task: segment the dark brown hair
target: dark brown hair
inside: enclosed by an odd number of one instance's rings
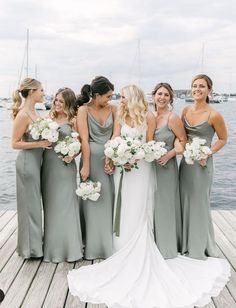
[[[86,84],[81,88],[81,92],[80,95],[78,95],[76,102],[76,103],[78,107],[81,106],[86,103],[89,102],[90,99],[95,97],[96,94],[103,95],[110,91],[110,90],[114,91],[114,86],[107,78],[102,76],[97,76],[99,77],[96,77],[92,80],[91,85],[87,84]]]

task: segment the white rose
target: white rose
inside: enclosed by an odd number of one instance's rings
[[[97,201],[100,196],[100,194],[98,193],[93,193],[95,194],[91,194],[89,197],[89,199],[93,201]]]
[[[57,130],[59,126],[55,121],[52,121],[48,123],[48,127],[52,130]]]
[[[76,132],[72,132],[71,134],[72,138],[78,138],[79,134]]]
[[[110,147],[109,147],[105,149],[104,152],[105,156],[109,157],[107,158],[112,158],[114,154],[114,150]]]

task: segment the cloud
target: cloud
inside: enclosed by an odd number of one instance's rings
[[[162,80],[168,81],[176,88],[184,88],[189,87],[192,76],[202,70],[212,77],[218,90],[229,90],[229,81],[232,88],[236,88],[235,64],[236,46],[234,35],[236,28],[236,5],[233,0],[223,2],[219,0],[193,2],[188,0],[180,0],[175,2],[168,0],[132,0],[128,1],[120,0],[83,1],[69,0],[65,1],[53,0],[29,1],[5,0],[0,3],[0,96],[5,96],[17,86],[26,42],[26,29],[30,28],[29,57],[29,72],[34,78],[37,67],[37,76],[45,85],[48,92],[54,92],[61,86],[71,86],[77,93],[83,84],[89,82],[94,76],[103,74],[112,79],[117,89],[130,82],[140,84],[147,92],[158,82]]]

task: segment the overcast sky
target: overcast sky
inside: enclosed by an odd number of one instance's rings
[[[236,92],[236,0],[230,0],[122,0],[24,0],[0,0],[0,97],[8,96],[17,86],[23,61],[26,42],[26,32],[28,27],[30,32],[29,49],[29,76],[36,77],[40,80],[48,93],[53,93],[60,87],[69,85],[77,94],[84,83],[89,83],[94,76],[103,75],[109,78],[115,84],[115,88],[118,92],[122,86],[132,83],[140,85],[147,93],[151,91],[157,82],[164,81],[170,82],[175,89],[189,88],[193,75],[202,72],[206,73],[213,79],[215,91]],[[21,78],[25,77],[26,71],[24,66]]]

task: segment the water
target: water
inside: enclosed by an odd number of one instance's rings
[[[215,167],[213,187],[211,197],[211,203],[213,207],[224,209],[236,209],[236,131],[236,123],[235,119],[236,109],[236,101],[222,104],[215,104],[214,108],[220,112],[224,116],[226,124],[228,128],[229,135],[229,139],[227,144],[221,151],[214,155],[214,165]],[[0,108],[0,138],[1,142],[0,155],[0,209],[16,209],[16,201],[15,194],[16,196],[15,173],[15,162],[18,151],[11,149],[11,135],[12,121],[10,115],[10,111],[4,108]],[[185,100],[177,100],[174,105],[174,111],[179,114],[186,105]]]

